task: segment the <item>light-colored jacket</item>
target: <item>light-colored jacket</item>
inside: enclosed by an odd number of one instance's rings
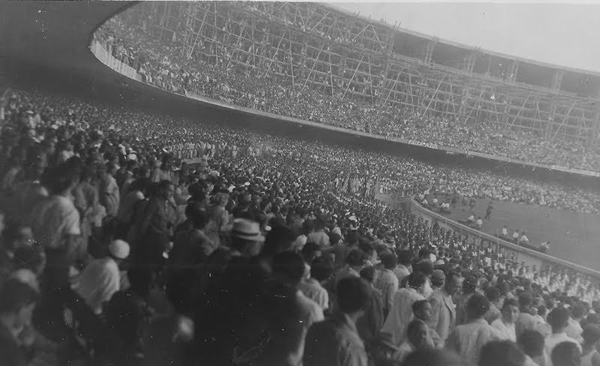
[[[412,306],[414,302],[421,300],[425,300],[424,296],[413,288],[402,288],[396,293],[392,307],[389,312],[382,328],[382,332],[386,333],[391,335],[393,344],[399,346],[403,343],[406,337],[406,332],[408,324],[414,317]]]
[[[454,304],[450,295],[443,289],[436,289],[429,298],[429,301],[432,307],[432,316],[428,325],[437,332],[441,339],[445,341],[448,337],[454,328],[456,323],[456,312]]]

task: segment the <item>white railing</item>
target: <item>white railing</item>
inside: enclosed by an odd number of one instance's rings
[[[444,216],[427,209],[418,204],[414,199],[410,198],[409,201],[411,213],[428,221],[432,226],[436,221],[440,227],[454,231],[467,236],[474,241],[477,245],[481,244],[482,240],[491,244],[495,251],[501,252],[508,261],[514,263],[520,263],[524,262],[531,267],[534,265],[540,269],[549,267],[569,269],[577,272],[585,276],[591,276],[596,279],[600,279],[600,272],[595,270],[572,263],[543,253],[514,244],[510,242],[459,223]]]

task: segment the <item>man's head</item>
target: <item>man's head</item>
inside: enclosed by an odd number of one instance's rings
[[[371,266],[368,266],[360,270],[360,277],[362,278],[369,283],[372,284],[374,283],[376,272],[375,267]]]
[[[585,306],[580,302],[579,302],[575,304],[572,309],[572,318],[579,321],[580,320],[585,316],[586,310]]]
[[[359,316],[364,313],[368,307],[370,302],[370,292],[368,284],[363,279],[356,277],[348,277],[340,280],[337,285],[336,290],[339,309],[342,313]]]
[[[437,288],[440,288],[444,286],[446,279],[445,273],[441,270],[439,269],[435,269],[437,270],[434,270],[432,275],[431,278],[431,285]]]
[[[505,300],[501,310],[502,316],[505,322],[508,323],[514,323],[516,322],[520,312],[518,304],[516,300],[514,299],[509,299]]]
[[[173,197],[175,190],[174,184],[170,181],[168,180],[164,180],[158,183],[158,189],[159,195],[162,199],[166,200],[170,200]]]
[[[38,294],[31,286],[16,279],[12,278],[5,281],[0,290],[0,321],[16,336],[20,333],[22,329],[30,324],[35,306],[39,298]]]
[[[366,261],[366,255],[362,250],[358,249],[353,249],[347,254],[346,259],[346,264],[351,267],[353,268],[360,269],[365,265]]]
[[[533,301],[533,297],[531,293],[526,291],[519,294],[519,304],[521,311],[526,311],[530,308]]]
[[[250,257],[258,255],[260,252],[265,239],[260,230],[260,225],[253,221],[241,218],[233,220],[233,226],[231,232],[231,247],[245,256]]]
[[[412,252],[409,250],[402,250],[398,252],[398,258],[397,262],[407,267],[409,267],[411,264],[413,257]]]
[[[408,286],[411,288],[415,289],[417,292],[422,293],[424,292],[425,282],[426,284],[427,279],[424,273],[420,272],[414,272],[409,275],[408,280]]]
[[[425,322],[418,319],[416,319],[411,321],[408,325],[407,330],[407,337],[409,341],[415,348],[420,349],[427,347],[427,338],[428,328]]]
[[[540,357],[543,353],[545,340],[543,335],[537,331],[533,330],[524,330],[520,335],[517,340],[518,344],[524,352],[527,355],[532,358]]]
[[[397,264],[396,257],[393,253],[389,252],[386,252],[381,255],[381,261],[384,267],[384,268],[392,270],[396,267]]]
[[[463,277],[459,274],[461,273],[450,271],[446,277],[446,280],[444,288],[449,295],[452,296],[456,295],[462,288],[463,281]]]
[[[557,307],[550,312],[548,316],[548,323],[551,325],[553,333],[559,333],[563,332],[568,325],[569,317],[569,312],[566,308],[562,307]]]
[[[489,301],[494,304],[498,306],[501,302],[502,298],[501,290],[498,287],[494,286],[493,287],[489,287],[485,292],[485,294]]]
[[[415,318],[419,319],[425,322],[427,322],[431,319],[432,313],[432,308],[430,303],[426,300],[420,300],[413,303],[412,308]]]
[[[551,356],[552,364],[559,366],[581,366],[581,352],[578,344],[570,341],[564,341],[555,346],[552,351]]]
[[[595,349],[600,339],[600,327],[597,325],[593,324],[589,324],[584,327],[582,334],[583,340],[584,338],[584,343],[587,345],[593,346]]]
[[[519,366],[524,365],[525,360],[525,356],[522,350],[517,347],[517,345],[510,341],[505,340],[503,341],[495,341],[489,342],[482,347],[480,356],[479,365],[484,366]]]
[[[335,269],[333,262],[327,257],[316,257],[311,263],[311,267],[310,272],[311,278],[312,278],[319,282],[324,282],[330,279],[334,273]]]
[[[304,274],[305,268],[305,264],[302,258],[296,253],[288,251],[284,251],[276,254],[273,256],[272,263],[273,274],[281,279],[285,282],[295,287],[299,284]]]
[[[186,216],[195,229],[201,230],[205,227],[207,220],[207,215],[206,211],[200,202],[190,202],[186,208],[185,213]]]
[[[473,294],[467,302],[467,314],[470,320],[481,319],[486,313],[489,310],[490,304],[488,300],[485,296],[478,294]]]

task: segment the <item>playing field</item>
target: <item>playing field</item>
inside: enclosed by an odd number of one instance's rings
[[[537,246],[544,241],[551,240],[549,254],[593,269],[600,270],[600,215],[573,213],[569,211],[545,208],[507,202],[494,202],[495,209],[490,220],[484,220],[483,231],[490,234],[498,234],[504,225],[507,225],[511,236],[515,229],[526,230],[531,245]],[[469,207],[463,207],[460,202],[449,217],[455,220],[469,218]],[[485,217],[485,211],[489,200],[477,200],[477,205],[475,209],[475,216]]]

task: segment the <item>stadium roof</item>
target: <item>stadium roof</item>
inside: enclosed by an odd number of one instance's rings
[[[90,76],[88,68],[96,68],[99,62],[90,62],[96,59],[88,48],[93,32],[106,20],[134,4],[136,2],[88,1],[82,2],[60,1],[20,1],[10,2],[0,2],[0,54],[10,59],[62,69],[66,68],[78,73],[83,72]]]
[[[406,34],[415,37],[423,39],[424,41],[435,40],[439,43],[458,48],[467,51],[477,51],[483,54],[487,54],[496,57],[504,58],[510,60],[515,60],[523,63],[527,63],[538,66],[559,70],[563,70],[575,73],[587,75],[591,75],[600,77],[600,72],[598,72],[552,64],[544,62],[511,55],[492,51],[477,47],[471,46],[421,33],[397,26],[396,26],[376,20],[364,15],[354,13],[329,3],[324,3],[325,6],[331,9],[345,14],[349,16],[359,17],[368,22],[375,25],[392,29],[399,33]]]

